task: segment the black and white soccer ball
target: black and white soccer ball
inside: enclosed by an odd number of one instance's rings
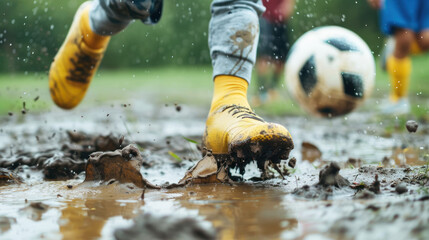
[[[369,97],[374,86],[375,72],[375,64],[373,56],[367,44],[356,34],[351,31],[341,27],[335,26],[327,26],[313,29],[303,35],[294,43],[289,54],[286,65],[286,82],[290,93],[296,99],[300,106],[312,114],[325,117],[332,117],[344,115],[351,112],[365,100]]]

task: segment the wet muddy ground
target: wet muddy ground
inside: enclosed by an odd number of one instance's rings
[[[256,164],[249,164],[243,177],[233,170],[231,175],[245,178],[242,182],[209,184],[189,184],[184,187],[154,189],[147,185],[166,186],[179,182],[188,170],[202,158],[199,147],[208,109],[178,104],[152,104],[141,100],[100,105],[95,109],[83,106],[71,111],[54,110],[50,112],[36,114],[29,111],[24,115],[3,116],[0,121],[0,239],[125,239],[144,237],[150,239],[429,239],[429,172],[428,167],[429,125],[420,119],[414,119],[418,124],[417,132],[408,132],[402,118],[380,116],[372,112],[357,112],[342,118],[328,120],[301,116],[266,119],[284,124],[294,137],[295,147],[290,156],[296,159],[295,167],[285,164],[280,167],[284,180],[275,169],[269,169],[270,179],[261,181]],[[122,149],[130,144],[137,150],[122,150],[107,155],[116,158],[116,166],[105,166],[100,160],[100,153]]]

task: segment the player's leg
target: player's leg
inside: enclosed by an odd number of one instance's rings
[[[429,28],[428,30],[424,30],[417,34],[417,42],[421,51],[424,52],[425,52],[429,51]]]
[[[386,67],[389,75],[391,86],[390,98],[391,104],[384,109],[384,112],[389,113],[405,113],[409,111],[409,106],[407,96],[411,70],[411,61],[409,57],[411,49],[412,42],[415,41],[415,31],[418,27],[417,14],[419,7],[419,1],[395,0],[397,1],[384,1],[381,13],[381,29],[385,34],[393,36],[395,40],[394,48],[391,55],[387,56]]]
[[[273,72],[271,80],[272,80],[269,86],[268,92],[269,100],[271,101],[275,100],[279,98],[279,93],[277,89],[279,87],[279,83],[282,78],[283,75],[284,77],[285,61],[281,60],[275,60],[273,63]]]
[[[415,34],[411,29],[407,29],[397,28],[394,33],[395,43],[395,48],[392,56],[389,57],[387,61],[387,69],[390,77],[391,85],[391,90],[390,99],[392,102],[396,102],[403,98],[407,97],[409,85],[411,70],[411,60],[409,56],[410,54],[411,45],[415,38]]]
[[[270,74],[272,67],[272,63],[273,65],[271,58],[270,58],[266,56],[261,56],[257,58],[256,63],[256,70],[257,74],[256,79],[256,84],[257,88],[256,91],[255,101],[253,101],[254,104],[259,105],[264,104],[268,99],[268,95],[267,91],[269,87],[270,81]]]
[[[417,31],[418,32],[417,37],[417,42],[419,46],[422,51],[427,52],[429,49],[429,1],[424,0],[420,0],[420,4],[419,19],[418,18],[419,23]]]
[[[247,90],[250,82],[252,68],[255,61],[259,30],[258,16],[263,10],[262,5],[256,0],[241,1],[215,0],[212,4],[212,17],[209,28],[209,43],[213,66],[214,90],[211,107],[206,124],[206,129],[203,139],[203,144],[215,154],[229,154],[241,163],[248,162],[252,160],[265,160],[269,159],[275,162],[281,159],[286,159],[293,146],[292,138],[287,130],[282,125],[266,122],[252,111],[247,100]],[[260,165],[265,161],[258,161]]]
[[[70,109],[78,105],[83,98],[96,71],[100,63],[111,36],[117,33],[123,29],[134,19],[140,19],[146,23],[155,23],[160,19],[162,6],[162,0],[93,0],[95,1],[83,3],[76,12],[73,22],[63,44],[57,53],[50,68],[49,75],[49,84],[51,96],[54,102],[60,107],[66,109]]]
[[[384,71],[388,70],[387,69],[386,64],[387,66],[387,61],[388,57],[392,56],[395,48],[395,38],[391,36],[389,36],[386,41],[385,45],[380,55],[381,66]],[[418,42],[418,38],[417,37],[413,39],[413,40],[410,47],[410,55],[417,55],[422,53],[423,51],[420,46]]]
[[[265,103],[268,99],[268,90],[271,85],[271,78],[273,70],[273,59],[274,55],[273,50],[274,45],[273,44],[275,36],[274,35],[274,28],[273,24],[268,21],[262,16],[259,20],[260,31],[259,42],[257,48],[256,73],[257,73],[256,80],[257,91],[257,95],[255,103],[259,105]]]
[[[269,95],[271,100],[277,99],[278,95],[277,88],[281,79],[284,74],[285,63],[290,47],[289,42],[289,38],[287,30],[287,24],[282,22],[276,24],[274,31],[275,40],[274,42],[275,46],[274,51],[275,49],[274,64],[274,71],[271,84],[269,91]]]

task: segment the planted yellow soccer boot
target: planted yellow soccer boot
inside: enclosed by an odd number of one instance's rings
[[[206,122],[206,129],[203,138],[203,146],[212,151],[214,155],[228,155],[232,158],[234,162],[232,167],[237,166],[243,171],[245,165],[256,159],[259,168],[263,169],[266,160],[270,160],[274,163],[279,163],[280,160],[288,158],[290,152],[294,147],[291,135],[286,128],[281,125],[267,122],[257,115],[251,110],[246,98],[247,84],[245,80],[236,77],[228,76],[218,76],[215,80],[215,90],[211,109]]]
[[[52,99],[58,106],[65,109],[69,109],[73,108],[79,104],[83,98],[96,71],[101,61],[111,36],[102,36],[95,33],[91,30],[89,22],[89,16],[90,2],[84,2],[77,11],[67,36],[63,44],[54,59],[49,72],[49,86]]]

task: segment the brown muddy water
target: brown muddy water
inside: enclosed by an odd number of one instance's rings
[[[287,117],[268,119],[285,125],[291,132],[296,146],[290,155],[298,160],[295,169],[286,166],[288,173],[283,180],[273,169],[269,180],[255,181],[261,175],[255,164],[248,165],[242,181],[231,184],[197,184],[171,189],[142,189],[130,183],[91,181],[85,183],[85,166],[91,153],[97,151],[111,151],[131,144],[137,147],[143,159],[140,174],[149,181],[159,186],[178,182],[193,165],[202,157],[197,145],[188,139],[200,143],[207,110],[180,104],[180,112],[174,104],[163,105],[149,104],[138,101],[96,107],[96,111],[88,107],[82,106],[72,111],[55,110],[41,114],[32,114],[30,109],[25,115],[16,114],[0,118],[0,239],[429,239],[428,145],[428,124],[418,120],[419,127],[415,133],[409,133],[401,119],[362,112],[352,113],[346,117],[328,120],[308,117]],[[320,180],[319,173],[322,169],[326,175],[334,177]],[[339,185],[339,175],[344,178]],[[333,160],[339,164],[329,165]],[[239,176],[238,171],[231,174]]]

